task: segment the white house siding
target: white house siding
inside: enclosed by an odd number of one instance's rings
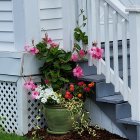
[[[63,23],[62,12],[62,0],[39,0],[40,14],[40,22],[41,30],[42,38],[46,32],[47,32],[50,37],[55,41],[59,43],[60,43],[61,46],[63,46],[63,25],[62,21]]]
[[[12,0],[0,0],[0,50],[10,50],[14,48],[14,33],[13,22],[12,5]]]

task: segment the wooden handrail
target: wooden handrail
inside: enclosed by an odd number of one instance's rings
[[[126,12],[126,8],[125,7],[120,1],[116,0],[105,0],[105,2],[109,4],[109,6],[113,8],[114,10],[118,12],[118,14],[119,14],[128,21],[128,12]]]

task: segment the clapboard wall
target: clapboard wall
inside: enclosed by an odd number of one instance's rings
[[[62,21],[63,23],[62,8],[62,0],[39,0],[40,15],[40,19],[41,33],[43,37],[46,31],[50,37],[55,41],[61,44],[62,46],[63,44],[63,25]]]
[[[50,37],[55,41],[59,43],[60,43],[61,47],[63,44],[63,26],[62,4],[62,0],[38,0],[38,9],[36,9],[38,12],[40,20],[40,24],[41,36],[42,38],[46,32],[47,32]],[[15,18],[15,13],[18,13],[18,11],[16,12],[14,8],[16,1],[17,0],[0,0],[0,51],[10,51],[12,52],[18,50],[17,48],[22,45],[16,45],[20,43],[17,43],[18,40],[15,38],[17,36],[13,33],[15,32],[17,33],[17,29],[16,27],[20,24],[16,24],[18,18]],[[24,32],[22,30],[24,27],[21,25],[20,29],[18,29],[19,32],[20,32]],[[30,8],[34,8],[31,4]],[[21,3],[23,3],[22,5],[24,6],[24,2]],[[25,18],[23,17],[21,20],[22,20]],[[19,33],[18,37],[19,38],[20,33]],[[20,40],[23,38],[22,36],[20,39]],[[24,48],[24,44],[22,43],[23,44],[23,48]],[[24,10],[23,13],[24,15]],[[29,42],[24,42],[27,43]]]
[[[0,0],[0,51],[3,50],[10,50],[14,48],[14,31],[13,18],[12,9],[13,11],[12,4],[12,0]]]
[[[51,37],[57,42],[61,44],[62,47],[63,45],[63,38],[64,40],[63,31],[64,31],[63,28],[64,28],[63,23],[63,17],[64,19],[63,11],[62,0],[38,0],[38,10],[37,8],[40,20],[40,24],[41,36],[42,38],[46,32],[48,33],[50,37]],[[23,46],[24,48],[24,44],[20,45],[16,42],[20,39],[15,39],[15,35],[14,34],[16,29],[15,19],[15,15],[13,9],[13,1],[15,4],[17,0],[0,0],[0,51],[16,51],[19,46],[21,47]],[[128,6],[134,3],[133,0],[120,0],[124,5]],[[30,5],[30,9],[33,8],[35,8]],[[23,3],[24,3],[23,1],[19,0],[20,1]],[[23,38],[22,36],[20,40]],[[21,28],[22,30],[22,25]],[[27,43],[30,41],[26,42]]]

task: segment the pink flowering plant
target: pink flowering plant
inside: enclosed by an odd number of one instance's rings
[[[70,83],[74,83],[80,78],[85,75],[83,74],[83,69],[78,65],[76,64],[74,60],[71,59],[72,55],[72,52],[67,52],[63,49],[59,48],[59,44],[52,41],[52,40],[46,33],[45,36],[42,40],[42,41],[35,45],[33,40],[32,45],[32,46],[27,45],[26,47],[25,45],[25,51],[29,52],[31,55],[35,55],[37,59],[44,62],[44,63],[40,69],[40,72],[42,76],[42,81],[40,86],[37,86],[31,79],[27,81],[26,81],[24,85],[26,89],[31,91],[32,94],[31,95],[33,99],[37,99],[41,100],[42,103],[55,104],[59,103],[58,102],[58,100],[57,101],[54,99],[58,99],[58,95],[58,94],[55,93],[62,93],[62,89],[64,89],[64,87]],[[47,93],[47,95],[49,95],[47,91],[53,91],[49,93],[53,93],[54,95],[49,96],[43,95],[43,93]],[[64,91],[61,97],[65,97],[66,91],[64,94]],[[81,55],[83,55],[83,54],[81,51]],[[47,98],[48,96],[48,100]]]
[[[82,30],[85,28],[87,19],[85,15],[84,16],[84,12],[83,9],[81,9],[79,17],[77,21],[77,25],[75,29],[74,30],[74,43],[73,52],[71,58],[71,60],[75,61],[73,62],[77,62],[77,61],[86,59],[87,50],[88,42],[88,36],[85,34],[87,33]],[[79,22],[79,19],[82,18],[83,22],[80,26]]]
[[[84,15],[84,11],[82,8],[79,16],[79,20],[80,19],[82,18],[83,22],[80,26],[79,23],[79,21],[77,21],[77,26],[74,30],[74,43],[73,52],[71,57],[71,61],[72,60],[75,62],[82,60],[87,60],[87,55],[91,55],[93,59],[94,59],[98,60],[102,58],[103,53],[103,49],[99,48],[97,45],[97,43],[93,43],[93,46],[91,48],[87,48],[89,47],[88,44],[88,36],[87,36],[85,31],[83,31],[86,26],[87,17]]]
[[[83,69],[76,63],[75,63],[77,59],[78,59],[76,54],[75,56],[72,52],[68,52],[63,49],[60,48],[58,43],[53,42],[53,40],[46,34],[42,41],[35,45],[33,40],[32,46],[27,45],[26,47],[25,45],[25,51],[26,51],[32,55],[35,55],[37,59],[45,63],[40,68],[41,79],[41,83],[40,84],[36,84],[31,78],[24,83],[24,87],[29,91],[31,92],[31,97],[36,100],[40,100],[40,101],[44,106],[53,105],[57,105],[62,106],[66,108],[71,112],[71,117],[69,118],[74,118],[77,113],[80,117],[81,115],[81,120],[75,120],[73,126],[76,131],[80,134],[86,129],[88,129],[89,133],[96,134],[88,127],[89,125],[89,119],[85,110],[84,109],[84,102],[87,96],[94,92],[93,87],[94,89],[94,82],[89,83],[77,80],[80,78],[85,75],[83,74]],[[85,51],[81,50],[80,49],[79,54],[80,58],[85,56]]]

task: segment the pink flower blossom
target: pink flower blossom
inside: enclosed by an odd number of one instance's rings
[[[79,53],[80,57],[84,57],[85,55],[85,51],[84,50],[80,50]]]
[[[103,49],[95,47],[92,47],[88,52],[93,58],[97,59],[101,59],[104,51],[103,50]]]
[[[36,47],[32,47],[29,52],[33,55],[37,54],[39,51]]]
[[[37,54],[39,51],[36,47],[27,45],[24,47],[25,51],[26,51],[33,55]]]
[[[59,44],[54,42],[53,42],[50,44],[52,48],[60,47],[59,46]]]
[[[73,75],[78,78],[82,77],[84,74],[83,73],[83,69],[79,66],[75,66],[77,67],[73,69]]]
[[[32,80],[28,80],[30,81],[27,81],[24,83],[24,87],[28,90],[33,90],[37,87]]]
[[[102,50],[104,49],[96,48],[96,55],[97,59],[101,59],[104,51]]]
[[[31,97],[34,99],[38,99],[37,98],[39,94],[40,93],[36,91],[32,91]]]
[[[48,44],[52,44],[52,39],[50,38],[48,38]]]
[[[72,61],[77,62],[79,59],[78,54],[74,53],[73,55],[72,53],[71,59]]]
[[[96,47],[92,47],[88,52],[90,55],[95,56],[96,56]]]
[[[52,39],[47,36],[49,35],[45,34],[45,38],[44,36],[43,41],[47,44],[51,44],[52,43]]]

